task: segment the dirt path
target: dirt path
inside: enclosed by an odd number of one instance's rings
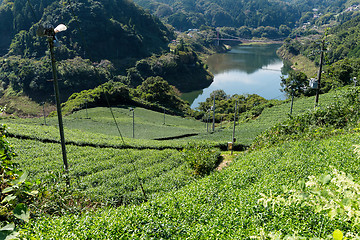
[[[233,152],[233,156],[228,150],[227,152],[223,152],[221,155],[223,158],[223,160],[216,169],[217,171],[221,171],[224,168],[230,165],[231,162],[238,156],[238,152]]]

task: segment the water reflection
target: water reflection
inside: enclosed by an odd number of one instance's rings
[[[207,63],[211,72],[214,74],[214,81],[209,87],[197,92],[187,93],[182,97],[190,102],[192,108],[198,107],[199,103],[205,101],[212,91],[219,89],[224,90],[228,95],[239,94],[253,94],[255,93],[267,99],[285,99],[285,95],[280,90],[281,71],[283,64],[282,60],[276,55],[276,50],[280,45],[267,45],[259,46],[238,46],[233,48],[229,53],[223,54],[218,54],[210,56]]]

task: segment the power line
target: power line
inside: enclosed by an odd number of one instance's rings
[[[37,23],[38,22],[37,18],[38,19],[37,17],[33,6],[30,2],[30,0],[27,0],[27,2],[30,7],[34,20],[35,20],[34,23]]]
[[[140,186],[145,199],[146,201],[147,199],[147,197],[142,184],[141,181],[141,179],[138,174],[136,167],[134,163],[134,160],[132,156],[127,148],[125,148],[125,152],[126,152],[130,159],[130,163],[131,163],[134,169],[135,174],[138,179],[139,183]],[[105,89],[104,90],[104,95],[109,108],[113,119],[116,126],[122,142],[125,147],[126,145],[126,144],[121,132],[121,131],[117,122],[111,106],[110,105]]]

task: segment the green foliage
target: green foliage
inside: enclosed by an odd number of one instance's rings
[[[53,89],[53,83],[48,80],[52,79],[52,75],[50,62],[46,57],[39,60],[25,58],[21,58],[17,56],[12,56],[7,58],[0,58],[0,80],[2,83],[4,89],[11,87],[15,92],[24,94],[37,101],[51,101],[53,98],[53,91],[48,91]],[[61,93],[62,101],[65,101],[72,93],[87,89],[93,88],[111,79],[114,68],[110,62],[105,60],[95,66],[88,60],[84,60],[81,58],[77,57],[75,58],[62,61],[58,63],[58,71],[59,79],[62,79],[59,85]]]
[[[216,150],[210,148],[210,146],[203,145],[197,144],[189,144],[182,152],[182,157],[190,168],[191,172],[194,176],[204,176],[209,174],[217,167],[221,160],[220,152]]]
[[[285,141],[302,138],[308,139],[317,138],[325,137],[324,136],[343,132],[340,130],[346,127],[355,126],[360,117],[359,112],[357,107],[359,103],[359,95],[360,93],[358,88],[350,88],[349,90],[338,96],[338,101],[324,108],[320,107],[300,115],[294,117],[290,116],[290,118],[283,122],[277,124],[261,134],[254,140],[253,147],[257,147],[270,146],[281,143]]]
[[[349,231],[350,223],[337,219],[331,219],[326,215],[314,212],[310,207],[291,208],[289,212],[284,208],[280,208],[278,212],[272,212],[272,208],[265,208],[257,202],[261,193],[267,194],[271,191],[275,197],[283,192],[284,185],[289,189],[295,189],[298,181],[312,175],[319,176],[330,171],[329,165],[340,166],[346,172],[354,177],[354,183],[359,181],[358,170],[359,158],[353,151],[353,144],[360,141],[359,135],[352,133],[324,140],[302,141],[293,142],[269,149],[239,154],[237,158],[232,165],[221,172],[217,172],[179,189],[160,195],[146,203],[136,206],[129,206],[100,210],[80,215],[64,215],[53,219],[45,216],[30,222],[23,232],[26,237],[42,238],[47,239],[53,238],[62,239],[70,238],[75,239],[97,238],[108,239],[148,238],[189,239],[246,239],[259,236],[263,233],[281,231],[285,236],[297,232],[296,236],[302,236],[307,239],[316,238],[325,238],[337,229],[345,233]],[[51,231],[47,230],[49,225],[53,227]]]
[[[195,89],[200,89],[209,86],[213,79],[213,77],[211,73],[205,69],[204,64],[199,58],[195,50],[187,44],[181,42],[172,53],[168,53],[157,57],[155,56],[149,57],[136,62],[135,66],[127,70],[127,76],[131,86],[138,86],[146,79],[150,77],[161,77],[176,88],[183,92],[191,91]]]
[[[215,94],[215,116],[216,122],[227,121],[233,121],[235,108],[235,103],[238,102],[237,112],[241,114],[247,112],[245,119],[252,119],[260,115],[262,111],[265,107],[270,107],[278,104],[278,100],[267,100],[260,96],[255,94],[243,95],[238,95],[236,94],[230,97],[222,90],[216,90],[211,93],[209,98],[207,98],[205,102],[201,102],[198,108],[197,106],[198,111],[193,113],[193,116],[198,119],[203,119],[201,120],[206,121],[207,117],[212,116],[212,110],[214,94]]]
[[[307,93],[307,96],[311,90],[311,88],[309,91],[308,86],[309,82],[307,77],[304,73],[297,71],[292,71],[294,70],[290,71],[287,78],[286,78],[282,76],[280,85],[282,86],[284,92],[285,92],[290,96],[298,97],[306,93]]]
[[[183,101],[180,97],[177,96],[173,88],[165,80],[160,77],[149,77],[139,86],[138,86],[136,90],[138,95],[140,95],[140,98],[146,101],[153,103],[157,103],[169,109],[176,110],[180,114],[185,112],[189,109],[189,105]]]
[[[54,160],[61,155],[61,149],[58,143],[44,143],[32,140],[19,140],[13,139],[15,147],[19,153],[18,158],[22,165],[29,173],[32,180],[42,179],[38,185],[40,198],[35,204],[38,215],[51,214],[79,213],[87,208],[86,203],[91,206],[97,203],[114,206],[119,205],[137,204],[143,202],[144,198],[139,183],[141,181],[149,199],[173,189],[180,188],[193,180],[186,172],[186,167],[179,151],[175,149],[166,149],[161,151],[152,149],[135,150],[119,149],[107,147],[100,148],[81,146],[67,145],[67,151],[69,166],[69,178],[74,189],[66,190],[62,175],[62,163],[60,159]],[[61,196],[59,200],[54,199]]]
[[[242,26],[255,27],[263,26],[278,27],[283,24],[293,26],[301,14],[295,5],[291,5],[282,1],[273,2],[265,0],[244,0],[240,1],[226,0],[218,0],[210,1],[206,0],[194,1],[177,1],[167,0],[163,1],[155,0],[150,1],[138,0],[135,2],[148,9],[162,18],[177,29],[183,31],[188,29],[199,28],[203,25],[218,27],[240,27]],[[166,9],[171,9],[171,11],[160,11]]]
[[[69,114],[75,111],[85,108],[89,107],[90,108],[98,106],[108,106],[108,102],[111,105],[116,105],[133,103],[131,96],[132,90],[122,83],[109,81],[109,82],[103,84],[93,89],[81,91],[80,93],[75,93],[70,96],[66,102],[62,104],[62,109],[65,114]]]
[[[81,109],[104,106],[107,107],[117,105],[130,105],[137,106],[161,112],[163,112],[165,108],[168,113],[172,114],[183,115],[189,109],[189,105],[177,96],[172,87],[160,77],[150,77],[143,82],[137,89],[130,88],[122,83],[110,81],[90,90],[85,90],[79,93],[72,94],[66,102],[61,105],[65,115]]]
[[[285,190],[282,194],[275,196],[270,193],[270,195],[260,193],[261,197],[257,202],[277,214],[284,211],[292,211],[292,209],[310,209],[316,213],[323,214],[332,220],[336,219],[341,221],[345,221],[349,226],[344,227],[345,235],[338,229],[333,232],[333,239],[343,239],[343,234],[346,239],[359,239],[358,232],[360,220],[360,207],[357,200],[360,196],[358,190],[360,186],[358,183],[354,182],[352,177],[343,172],[339,171],[332,167],[332,172],[327,175],[322,175],[319,177],[309,176],[307,182],[300,182],[300,189]],[[276,235],[282,235],[280,230]],[[268,235],[275,235],[272,233]]]
[[[10,145],[6,138],[7,133],[6,130],[6,126],[2,124],[0,127],[0,181],[0,221],[1,219],[0,228],[0,237],[3,239],[13,237],[18,233],[15,232],[15,223],[17,224],[29,221],[30,213],[27,204],[30,203],[33,198],[37,194],[37,190],[29,192],[32,184],[26,180],[27,174],[19,169],[18,164],[14,163],[12,158],[16,155],[13,150],[13,146]]]
[[[71,3],[71,7],[66,3],[63,4],[52,0],[46,1],[42,1],[41,4],[35,4],[35,14],[42,19],[33,25],[34,17],[32,14],[32,10],[24,0],[16,0],[13,7],[14,31],[16,34],[11,44],[9,53],[13,55],[20,55],[24,57],[42,57],[47,49],[46,42],[43,38],[35,38],[36,30],[40,24],[49,23],[56,26],[57,24],[62,23],[68,27],[68,31],[61,34],[62,47],[56,49],[56,56],[60,59],[74,58],[76,56],[80,56],[89,58],[93,61],[99,61],[103,59],[122,59],[132,57],[142,57],[154,52],[160,52],[167,49],[167,43],[172,34],[160,21],[144,11],[131,2],[126,0],[104,1],[99,2],[84,0],[75,3]]]

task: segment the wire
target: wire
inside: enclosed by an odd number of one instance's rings
[[[141,179],[138,174],[136,167],[134,163],[134,159],[127,148],[125,148],[125,150],[128,155],[130,159],[130,163],[131,163],[134,169],[135,174],[138,179],[138,181],[145,199],[146,201],[147,199],[147,197],[142,184]],[[116,126],[122,142],[125,147],[126,145],[126,144],[121,132],[121,131],[117,122],[111,106],[110,105],[107,95],[106,91],[104,89],[104,95],[109,108],[113,119]]]
[[[37,23],[38,22],[37,18],[38,19],[37,17],[33,6],[30,2],[30,0],[27,0],[27,2],[30,7],[34,20],[35,20],[34,23]]]

